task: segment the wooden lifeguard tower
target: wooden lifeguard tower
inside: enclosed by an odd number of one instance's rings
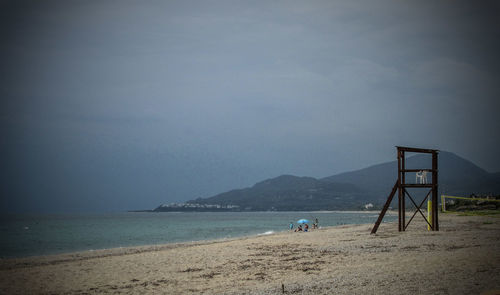
[[[438,167],[438,150],[396,146],[397,150],[398,176],[394,186],[371,232],[373,234],[376,232],[384,216],[392,201],[397,190],[398,192],[398,226],[399,231],[405,231],[417,213],[420,213],[428,225],[430,230],[439,231],[438,214]],[[410,169],[406,169],[405,162],[405,152],[414,153],[424,153],[432,155],[432,159],[431,168]],[[413,197],[408,193],[407,188],[417,188],[430,189],[418,206]],[[420,183],[406,183],[406,173],[416,173],[421,175],[432,174],[432,179],[429,184],[421,177]],[[405,206],[406,195],[417,209],[406,224],[406,204]],[[420,209],[423,205],[431,194],[431,207],[427,209],[431,215],[427,219]]]

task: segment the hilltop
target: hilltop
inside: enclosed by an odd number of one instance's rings
[[[385,201],[397,177],[397,161],[392,161],[357,170],[338,174],[318,179],[311,177],[302,177],[290,175],[283,175],[256,183],[251,187],[231,190],[206,198],[200,198],[181,204],[160,206],[153,211],[238,211],[242,210],[261,211],[271,210],[284,211],[307,210],[355,210],[364,209],[367,204],[373,204],[375,209],[381,207]],[[439,194],[443,193],[461,195],[498,193],[500,189],[500,173],[490,173],[471,162],[450,152],[441,151],[439,155]],[[424,168],[430,166],[430,156],[420,154],[406,158],[407,168]],[[409,181],[416,176],[409,172],[406,177]],[[417,197],[424,192],[420,190],[411,193]]]

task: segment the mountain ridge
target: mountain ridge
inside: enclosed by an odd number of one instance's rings
[[[318,178],[285,174],[258,182],[248,188],[235,189],[206,198],[200,198],[186,202],[185,204],[205,206],[228,206],[233,210],[242,210],[263,211],[272,210],[285,211],[308,210],[331,210],[364,209],[366,204],[373,203],[376,209],[382,206],[397,178],[397,161],[390,161],[360,169],[336,174],[328,177]],[[490,173],[471,162],[451,152],[441,151],[438,158],[439,184],[439,193],[454,194],[462,195],[496,193],[500,192],[500,172]],[[418,154],[406,158],[406,168],[411,169],[422,169],[430,167],[431,160],[430,155]],[[407,173],[407,183],[415,182],[414,173]],[[165,205],[154,209],[158,211],[170,211]],[[417,197],[426,192],[420,191],[410,192]]]

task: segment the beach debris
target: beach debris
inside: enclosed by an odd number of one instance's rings
[[[204,270],[200,268],[192,268],[190,267],[184,270],[179,271],[181,272],[198,272]]]

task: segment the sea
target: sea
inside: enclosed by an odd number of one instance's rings
[[[143,212],[132,212],[100,214],[68,214],[46,215],[4,215],[0,217],[0,258],[15,258],[95,250],[112,248],[185,242],[234,238],[246,236],[267,235],[288,230],[291,221],[296,228],[298,219],[307,219],[311,222],[309,226],[317,219],[320,227],[326,227],[353,224],[373,224],[378,216],[378,212],[369,211],[365,212],[333,211],[335,212],[163,212],[159,213]],[[385,215],[384,222],[392,221],[398,218],[394,215]]]

